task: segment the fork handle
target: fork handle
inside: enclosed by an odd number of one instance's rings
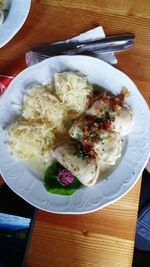
[[[96,44],[84,46],[73,50],[67,51],[66,53],[62,53],[65,54],[72,55],[76,54],[80,54],[85,52],[89,53],[87,52],[94,53],[105,53],[121,51],[125,50],[133,46],[134,44],[134,42],[132,41],[128,41],[126,42],[121,44],[119,43],[120,44],[114,43],[112,45],[112,43],[108,45],[107,46],[103,44],[104,45],[98,45]]]

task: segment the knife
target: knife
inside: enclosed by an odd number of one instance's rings
[[[47,54],[47,55],[64,53],[65,52],[69,50],[71,51],[76,50],[76,54],[77,53],[81,51],[86,51],[90,52],[93,51],[97,51],[105,47],[109,47],[115,45],[122,45],[127,42],[130,41],[131,41],[136,37],[132,34],[131,33],[127,34],[124,34],[112,36],[107,37],[102,39],[98,39],[90,41],[85,41],[81,42],[77,41],[61,41],[44,45],[42,45],[36,46],[31,49],[33,52],[37,52]]]
[[[120,44],[118,45],[114,44],[108,47],[102,47],[98,50],[94,51],[95,50],[89,51],[82,51],[78,49],[69,50],[61,53],[47,53],[47,54],[40,52],[31,52],[35,54],[35,57],[39,60],[37,61],[41,61],[48,58],[52,56],[65,55],[81,55],[95,56],[95,53],[105,53],[116,52],[123,51],[127,49],[132,47],[134,43],[133,41],[129,41],[120,45]]]

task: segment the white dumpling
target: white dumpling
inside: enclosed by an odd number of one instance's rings
[[[99,171],[98,165],[96,161],[91,161],[84,159],[78,158],[78,157],[74,155],[74,151],[75,147],[73,145],[69,144],[65,143],[67,144],[62,144],[56,147],[53,153],[58,162],[67,169],[80,180],[81,183],[87,186],[91,186],[96,183],[97,179],[98,179]]]
[[[96,100],[98,101],[95,101],[91,107],[87,110],[86,111],[85,113],[92,116],[99,116],[103,114],[104,114],[104,112],[109,110],[109,105],[104,103],[100,103],[102,102],[100,100]]]
[[[104,132],[100,134],[101,139],[100,141],[93,144],[93,147],[95,151],[99,157],[100,160],[102,160],[111,165],[114,165],[116,161],[121,155],[121,139],[119,135],[117,133],[113,132],[103,131]]]
[[[115,120],[112,124],[112,128],[118,133],[122,136],[128,135],[131,129],[133,122],[133,113],[131,109],[126,105],[124,105],[115,115]]]
[[[108,163],[102,160],[100,160],[97,162],[100,170],[100,178],[107,174],[112,168],[112,167],[113,166]]]
[[[116,161],[116,159],[120,157],[121,155],[121,137],[118,133],[114,131],[100,130],[99,134],[99,138],[100,140],[92,143],[92,146],[94,150],[98,156],[99,159],[104,161],[108,163],[109,164],[114,165]],[[70,136],[75,139],[76,139],[82,143],[84,143],[82,140],[83,132],[83,128],[85,124],[85,120],[83,119],[82,119],[78,121],[74,123],[74,124],[69,131]]]
[[[85,124],[85,120],[83,119],[79,119],[81,120],[77,120],[70,129],[69,132],[69,134],[71,137],[80,141],[80,137],[84,136],[83,135],[83,128]]]
[[[132,110],[128,105],[124,104],[118,111],[111,111],[111,115],[114,116],[115,120],[111,125],[111,129],[116,132],[123,136],[127,135],[130,131],[133,123],[133,114]],[[97,116],[99,117],[105,113],[106,112],[110,113],[110,106],[107,104],[103,104],[99,101],[101,100],[98,100],[94,102],[94,103],[86,112],[86,114],[93,116]]]

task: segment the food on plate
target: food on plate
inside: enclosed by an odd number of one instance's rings
[[[121,155],[121,139],[119,135],[113,132],[105,131],[100,133],[100,141],[95,143],[93,146],[94,150],[98,156],[98,159],[110,164],[110,165],[114,165],[116,161]],[[102,140],[104,141],[101,141]]]
[[[56,162],[47,168],[44,178],[44,183],[47,191],[50,193],[64,195],[72,195],[81,185],[81,184],[77,177],[76,177],[61,165],[60,163]]]
[[[4,21],[4,20],[8,13],[10,6],[10,0],[0,0],[0,26]]]
[[[78,72],[64,72],[62,73],[56,73],[54,76],[54,80],[55,92],[56,96],[62,104],[64,104],[66,108],[67,109],[78,112],[78,115],[83,112],[88,108],[89,102],[89,98],[87,98],[87,96],[91,96],[93,89],[92,85],[89,83],[86,77],[82,75]]]
[[[66,143],[64,144],[59,144],[54,150],[53,154],[57,161],[68,170],[75,176],[78,178],[81,183],[87,186],[89,186],[93,185],[96,181],[98,177],[99,173],[98,165],[96,161],[88,161],[90,160],[77,157],[75,153],[76,149],[76,146],[73,144]]]
[[[7,128],[9,149],[15,157],[25,160],[30,160],[35,161],[45,166],[44,183],[47,191],[51,193],[65,195],[71,195],[82,185],[90,187],[96,183],[99,177],[102,177],[105,172],[110,170],[111,166],[116,164],[117,159],[121,157],[123,138],[130,132],[133,121],[133,111],[124,101],[130,94],[127,89],[123,89],[121,93],[116,96],[108,92],[99,93],[95,99],[95,93],[93,87],[84,75],[78,72],[68,72],[56,73],[51,81],[45,84],[37,84],[26,90],[26,94],[23,97],[19,118]]]
[[[128,134],[131,128],[133,121],[133,113],[130,107],[124,103],[125,94],[122,91],[121,95],[115,96],[107,93],[103,93],[92,105],[85,113],[85,115],[81,118],[76,120],[73,125],[69,131],[71,137],[78,140],[82,145],[82,149],[83,153],[88,152],[89,158],[92,159],[92,158],[102,160],[110,164],[110,165],[114,165],[116,161],[121,155],[121,136],[124,136]]]
[[[103,128],[98,120],[95,120],[95,117],[93,116],[86,115],[84,118],[74,123],[69,132],[72,138],[76,139],[80,141],[82,145],[83,146],[79,148],[84,152],[82,153],[86,153],[89,158],[89,159],[93,159],[102,160],[112,165],[114,165],[116,161],[116,159],[120,157],[121,155],[121,136],[117,133],[114,131],[112,131],[110,127],[106,128],[107,129]]]
[[[57,80],[61,81],[61,86],[65,89],[65,76],[67,83],[67,88],[63,92],[65,101],[63,101],[57,97],[58,91],[62,91],[58,87],[58,82],[56,90],[55,85],[55,76],[51,81],[44,85],[39,85],[37,84],[26,90],[26,94],[24,95],[21,108],[21,112],[18,119],[7,128],[9,140],[8,141],[8,146],[12,153],[18,158],[28,160],[38,160],[45,164],[45,169],[52,161],[52,150],[56,142],[61,138],[68,135],[68,130],[73,121],[79,114],[85,110],[85,106],[89,104],[91,94],[92,96],[93,87],[82,74],[70,72],[64,72],[66,73],[57,74]],[[75,93],[78,89],[79,87],[81,91],[77,93],[80,97],[80,109],[78,108],[79,100]],[[63,82],[60,77],[58,80],[59,75],[63,77]],[[72,76],[73,78],[73,86],[72,83]],[[68,97],[69,94],[69,101]]]
[[[19,120],[14,123],[7,129],[9,137],[8,145],[11,152],[17,157],[21,159],[28,160],[35,160],[40,161],[46,164],[50,164],[51,162],[51,148],[53,144],[54,140],[54,134],[52,129],[49,124],[43,123],[43,124],[36,122],[32,122],[23,120]]]
[[[39,121],[43,123],[49,123],[51,127],[51,129],[63,130],[63,121],[65,113],[65,109],[64,107],[56,97],[52,94],[51,93],[51,88],[50,86],[36,85],[29,89],[28,89],[23,99],[22,110],[22,116],[28,121]]]
[[[102,123],[107,123],[105,124],[111,123],[110,127],[121,135],[123,136],[127,135],[130,131],[132,125],[133,119],[133,113],[131,108],[126,104],[124,102],[125,97],[129,96],[129,91],[128,93],[127,89],[123,89],[121,94],[117,96],[111,95],[107,93],[102,94],[98,100],[94,102],[94,103],[86,112],[86,114],[97,117],[100,122],[101,119]],[[105,128],[108,126],[106,125],[107,126],[103,128]]]

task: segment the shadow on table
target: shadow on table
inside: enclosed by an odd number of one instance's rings
[[[142,251],[135,248],[134,252],[133,261],[132,267],[150,267],[150,252],[146,251]]]
[[[141,192],[140,197],[139,210],[137,223],[136,230],[135,247],[132,267],[150,267],[150,175],[146,169],[145,169],[143,173],[142,180]]]

